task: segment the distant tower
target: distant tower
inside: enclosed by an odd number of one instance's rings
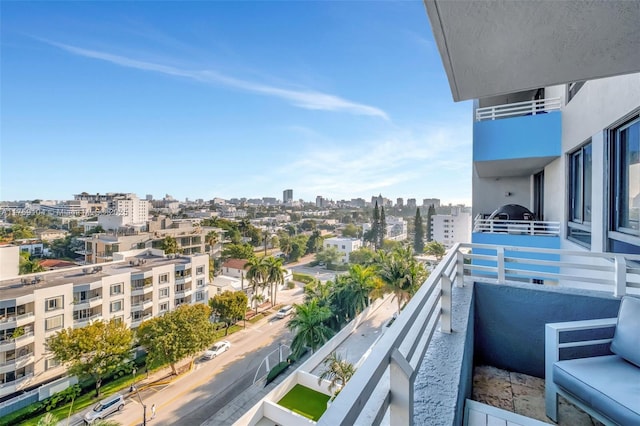
[[[403,198],[397,198],[396,203],[396,207],[401,208],[404,206],[404,202]]]
[[[316,207],[318,208],[322,208],[324,204],[324,200],[322,196],[320,196],[320,195],[316,197]]]
[[[283,203],[285,204],[289,203],[293,201],[293,190],[291,189],[287,189],[283,191]]]

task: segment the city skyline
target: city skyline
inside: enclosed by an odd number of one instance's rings
[[[0,199],[7,201],[22,199],[64,199],[81,191],[172,194],[176,199],[281,197],[284,188],[294,188],[294,199],[314,200],[319,194],[327,199],[367,198],[382,193],[391,198],[440,198],[444,204],[471,204],[471,104],[453,104],[442,64],[421,3],[252,3],[249,9],[246,3],[9,3],[2,5],[2,87]]]

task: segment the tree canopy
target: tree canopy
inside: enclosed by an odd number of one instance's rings
[[[415,217],[414,222],[414,245],[413,245],[415,253],[422,253],[424,249],[424,229],[422,219],[420,214],[420,210],[421,209],[417,208]]]
[[[220,321],[224,322],[226,325],[225,335],[227,335],[230,326],[235,323],[244,318],[246,312],[248,300],[247,295],[242,291],[236,291],[234,292],[226,291],[217,295],[209,300],[209,305],[212,309],[213,313],[218,317]]]
[[[291,344],[291,349],[294,354],[300,354],[307,347],[314,351],[328,341],[333,334],[333,330],[324,323],[332,314],[331,310],[327,307],[319,306],[317,300],[312,300],[309,302],[295,306],[296,311],[287,325],[290,330],[295,334]]]
[[[75,329],[69,328],[60,331],[48,340],[48,349],[53,352],[57,360],[67,365],[70,373],[75,375],[92,377],[96,383],[96,396],[98,396],[102,379],[115,371],[129,358],[133,340],[132,331],[122,322],[113,319],[109,322],[99,321],[93,322],[87,326]]]
[[[436,257],[438,262],[443,258],[446,253],[446,249],[443,244],[437,241],[432,241],[426,244],[424,249],[424,253]]]
[[[214,338],[213,326],[210,321],[211,308],[203,304],[187,305],[185,304],[161,316],[143,322],[138,329],[137,334],[140,344],[146,348],[151,362],[169,363],[172,369],[173,374],[177,374],[176,363],[189,356],[193,356],[213,342]]]
[[[325,247],[324,249],[315,254],[315,260],[319,262],[323,262],[328,265],[336,264],[341,258],[341,254],[336,247]]]
[[[248,244],[237,244],[231,243],[224,246],[222,253],[222,257],[225,259],[233,258],[236,259],[251,259],[255,256],[254,251],[252,246]]]

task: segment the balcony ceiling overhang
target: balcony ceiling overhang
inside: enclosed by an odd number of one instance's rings
[[[607,1],[568,0],[564,1],[540,0],[517,1],[511,0],[474,1],[462,0],[424,0],[434,34],[455,101],[476,99],[572,82],[640,72],[640,1],[617,0]]]
[[[489,161],[478,161],[474,162],[475,169],[478,176],[482,178],[529,176],[539,172],[544,169],[544,167],[557,158],[555,155],[550,157],[542,157],[523,159],[497,160]]]

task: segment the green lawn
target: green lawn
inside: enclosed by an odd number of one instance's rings
[[[330,397],[326,395],[298,384],[297,383],[278,403],[278,404],[305,417],[318,421],[327,408],[327,403]]]

